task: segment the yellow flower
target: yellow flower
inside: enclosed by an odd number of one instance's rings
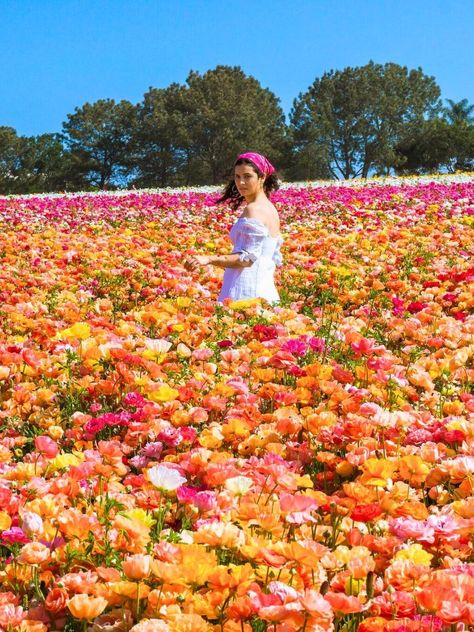
[[[58,454],[55,458],[50,461],[48,465],[50,469],[54,470],[58,470],[72,466],[76,466],[85,460],[84,454],[79,452],[69,453]]]
[[[254,299],[244,299],[233,301],[229,303],[229,307],[233,309],[244,309],[260,304],[260,299],[256,298]]]
[[[433,555],[424,550],[422,546],[418,543],[416,543],[405,549],[400,550],[395,554],[394,559],[400,559],[412,561],[413,563],[428,566],[430,566]]]
[[[12,522],[11,518],[8,514],[8,513],[2,511],[1,513],[0,511],[0,529],[1,531],[6,530],[10,528]]]
[[[178,297],[176,302],[179,308],[180,307],[188,307],[191,305],[192,301],[193,300],[189,297]]]
[[[83,322],[79,322],[66,329],[58,333],[57,336],[59,338],[72,338],[82,340],[89,338],[91,334],[91,330],[89,324]]]
[[[155,402],[166,402],[175,400],[179,394],[178,390],[174,389],[167,385],[162,385],[157,389],[148,394],[149,399]]]
[[[139,508],[135,508],[123,513],[126,517],[133,521],[136,521],[140,523],[149,528],[156,522],[152,515],[147,511],[143,509]]]

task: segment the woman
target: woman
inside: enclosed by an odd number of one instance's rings
[[[194,270],[201,266],[210,264],[225,269],[222,288],[217,301],[222,302],[226,297],[232,300],[262,298],[271,303],[278,303],[279,297],[273,278],[276,265],[281,265],[280,247],[282,242],[278,213],[268,196],[278,185],[274,167],[262,154],[248,152],[239,155],[234,165],[233,176],[218,203],[229,200],[234,211],[245,203],[241,214],[229,232],[233,245],[232,253],[228,255],[196,255],[189,258],[185,264],[187,269]]]

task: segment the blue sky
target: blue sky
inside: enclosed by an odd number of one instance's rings
[[[61,131],[62,123],[76,106],[103,98],[126,99],[137,104],[150,86],[165,87],[173,82],[184,83],[191,68],[203,73],[219,64],[240,66],[278,96],[285,113],[289,113],[294,99],[326,71],[367,64],[370,59],[378,63],[393,62],[413,68],[421,67],[425,73],[435,77],[444,98],[458,101],[465,97],[474,104],[474,0],[308,0],[192,0],[0,0],[0,124],[14,127],[22,135]]]

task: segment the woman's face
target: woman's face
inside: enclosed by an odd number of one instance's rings
[[[247,197],[257,194],[263,187],[263,178],[260,178],[252,166],[247,164],[236,165],[234,172],[234,178],[235,184],[240,195]]]

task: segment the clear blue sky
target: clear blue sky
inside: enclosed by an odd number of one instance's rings
[[[474,0],[0,0],[0,124],[14,127],[22,135],[61,131],[62,123],[76,106],[103,98],[126,99],[137,104],[150,86],[165,87],[173,82],[184,83],[191,68],[203,73],[219,64],[240,66],[279,96],[284,112],[289,113],[294,98],[326,71],[365,64],[371,59],[378,63],[393,62],[413,68],[421,67],[425,73],[435,77],[445,99],[474,101]]]

